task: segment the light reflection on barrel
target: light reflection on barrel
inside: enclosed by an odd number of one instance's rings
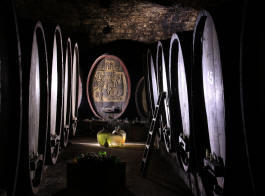
[[[30,180],[31,192],[36,193],[41,182],[42,177],[44,169],[45,154],[46,148],[46,143],[48,128],[49,107],[48,72],[48,66],[46,45],[46,41],[44,31],[41,23],[38,21],[33,32],[33,37],[31,53],[31,58],[28,73],[26,67],[23,66],[24,70],[23,74],[23,78],[26,85],[28,82],[28,85],[23,86],[25,94],[25,98],[23,101],[24,112],[27,114],[22,117],[28,122],[23,124],[23,130],[28,132],[28,136],[23,138],[25,143],[28,147],[23,150],[23,160],[27,160],[27,164],[23,167],[19,168],[23,170],[25,176],[23,176],[26,180]],[[29,174],[29,179],[26,178]]]
[[[13,196],[16,190],[18,180],[18,175],[21,150],[22,128],[22,72],[21,61],[20,38],[18,32],[18,28],[15,10],[14,8],[13,1],[7,0],[2,0],[0,3],[0,45],[0,116],[0,157],[0,187],[5,191],[0,190],[0,194],[5,194]]]
[[[160,128],[160,135],[163,135],[166,148],[168,152],[172,152],[174,147],[172,141],[173,139],[171,131],[171,125],[170,106],[169,101],[170,93],[167,67],[162,43],[159,40],[157,45],[156,62],[156,69],[158,85],[158,89],[159,94],[165,91],[166,95],[166,96],[163,102],[164,107],[161,113]]]
[[[190,136],[191,122],[190,113],[191,107],[189,102],[188,87],[186,75],[186,67],[189,66],[184,64],[184,59],[182,49],[181,42],[177,34],[173,34],[171,38],[170,44],[169,57],[169,67],[170,89],[172,94],[171,99],[171,108],[170,108],[172,116],[172,123],[175,123],[176,131],[175,129],[175,134],[177,138],[177,143],[179,144],[178,149],[178,155],[182,164],[183,170],[188,171],[190,164],[190,155],[191,151],[190,147],[191,145]]]
[[[194,108],[194,113],[197,123],[195,128],[199,136],[197,144],[201,146],[201,154],[204,154],[203,164],[206,169],[215,161],[218,165],[218,171],[215,175],[217,182],[214,186],[217,187],[216,192],[222,192],[224,187],[224,171],[226,156],[225,119],[225,110],[224,93],[222,69],[218,39],[213,20],[210,14],[206,11],[201,11],[197,18],[193,38],[193,44],[194,64],[192,70],[193,85],[194,101],[194,105],[197,104]]]
[[[68,143],[68,139],[70,130],[71,114],[71,89],[72,83],[71,85],[72,71],[72,51],[71,40],[72,39],[68,38],[66,44],[65,52],[64,71],[64,95],[63,118],[63,130],[61,140],[62,141],[61,143],[63,147],[66,147]]]
[[[77,124],[78,112],[78,100],[79,82],[79,51],[77,42],[74,46],[73,52],[72,65],[72,75],[71,82],[72,80],[71,91],[71,128],[71,132],[74,137],[76,133]]]
[[[116,119],[120,117],[125,111],[128,105],[131,94],[131,86],[129,74],[126,67],[122,61],[122,60],[117,57],[112,55],[104,54],[97,58],[93,64],[88,74],[86,90],[88,102],[92,111],[96,117],[106,120]]]
[[[53,36],[50,37],[54,38],[48,41],[52,42],[48,44],[49,48],[48,54],[49,60],[48,58],[49,66],[49,73],[50,95],[50,122],[48,135],[47,142],[48,142],[47,147],[47,152],[46,163],[51,164],[56,164],[60,150],[60,144],[62,129],[63,99],[63,55],[62,36],[60,27],[56,26]]]

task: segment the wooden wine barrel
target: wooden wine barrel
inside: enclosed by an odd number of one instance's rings
[[[63,147],[66,147],[68,143],[68,139],[69,135],[71,118],[71,90],[72,82],[71,84],[72,72],[72,51],[71,40],[69,37],[67,40],[66,46],[64,66],[64,95],[63,118],[63,130],[61,140],[62,141],[61,143]]]
[[[63,66],[63,54],[62,35],[60,27],[56,26],[51,35],[51,39],[48,39],[49,45],[47,42],[48,50],[49,75],[50,105],[50,110],[49,129],[47,139],[46,162],[48,164],[56,164],[60,150],[60,143],[62,130],[63,104],[63,94],[64,90],[63,81],[64,80],[63,73],[64,73]]]
[[[165,92],[166,96],[164,100],[164,106],[161,115],[161,122],[160,135],[163,135],[166,148],[168,152],[173,151],[173,147],[174,148],[172,139],[173,139],[171,131],[171,124],[170,107],[169,102],[170,92],[168,74],[167,67],[164,54],[162,43],[159,41],[157,45],[156,62],[157,79],[158,83],[158,92],[160,93]]]
[[[265,98],[265,82],[264,77],[265,69],[265,58],[264,54],[265,48],[265,21],[261,19],[258,29],[255,22],[252,22],[258,17],[263,18],[263,11],[261,5],[254,1],[246,1],[244,12],[244,17],[242,21],[241,41],[240,50],[240,77],[241,103],[243,124],[244,140],[248,161],[248,171],[252,189],[252,195],[264,195],[265,191],[263,187],[263,176],[265,172],[264,165],[265,160],[260,157],[264,153],[263,142],[264,139],[261,135],[261,131],[265,129],[264,117],[265,115],[265,106],[264,102]]]
[[[149,100],[151,111],[152,115],[153,114],[155,110],[155,106],[157,103],[158,97],[158,93],[157,88],[158,90],[157,80],[156,76],[155,67],[152,54],[150,50],[148,48],[147,55],[147,80],[148,88]]]
[[[191,106],[189,98],[190,97],[188,87],[189,86],[186,75],[186,69],[187,65],[185,63],[180,39],[177,34],[173,34],[171,38],[170,44],[169,55],[169,77],[171,97],[170,103],[172,103],[170,109],[171,115],[173,119],[173,115],[175,120],[172,120],[176,128],[174,133],[178,139],[178,156],[182,164],[183,169],[188,172],[190,163],[191,162],[190,158],[191,150],[190,145],[191,147],[191,137],[190,139],[191,133]]]
[[[17,192],[18,195],[29,195],[37,192],[43,176],[45,159],[48,128],[49,128],[49,95],[48,66],[46,44],[45,34],[41,22],[39,22],[35,25],[29,24],[29,26],[22,26],[28,30],[22,33],[21,45],[22,57],[22,65],[23,73],[22,77],[23,85],[23,124],[21,156],[19,171],[19,188]]]
[[[18,172],[20,157],[22,126],[22,79],[20,41],[19,37],[15,10],[14,8],[13,1],[7,0],[2,0],[0,3],[0,75],[0,115],[1,113],[0,122],[0,189],[3,189],[0,194],[14,195],[17,183]]]
[[[131,93],[131,89],[130,78],[127,69],[122,61],[118,57],[108,54],[104,54],[96,59],[92,66],[88,75],[87,84],[87,90],[86,88],[88,102],[92,111],[96,117],[106,120],[116,119],[120,117],[124,112],[129,102],[130,97]]]
[[[139,116],[143,119],[147,119],[148,117],[148,111],[147,100],[146,93],[145,82],[145,78],[143,77],[142,76],[138,83],[136,87],[135,96],[135,102],[137,111]]]
[[[78,44],[76,43],[74,47],[73,53],[72,64],[72,77],[71,96],[71,112],[72,116],[71,125],[72,135],[75,136],[76,132],[77,125],[78,111],[78,107],[79,81],[79,53]]]
[[[223,191],[224,185],[224,169],[226,161],[226,131],[225,108],[224,93],[222,69],[218,39],[213,20],[210,14],[206,11],[201,11],[198,15],[193,36],[193,46],[194,62],[192,70],[192,76],[193,84],[192,82],[193,100],[193,114],[195,117],[197,123],[195,126],[198,137],[195,138],[200,141],[196,142],[205,153],[203,161],[204,163],[204,168],[208,169],[214,165],[215,170],[213,178],[216,178],[215,190],[214,191],[219,194]]]

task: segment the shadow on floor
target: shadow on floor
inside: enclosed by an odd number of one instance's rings
[[[89,190],[72,189],[68,188],[61,190],[58,192],[52,195],[53,196],[107,196],[105,195],[112,196],[136,196],[125,187],[114,191],[112,189],[111,191],[105,190],[92,191],[88,189]]]
[[[153,175],[149,175],[151,176],[146,177],[146,179],[155,184],[158,186],[159,186],[164,189],[166,189],[177,195],[193,196],[193,194],[187,189],[185,189],[181,187],[179,187],[172,183],[169,182],[171,181],[165,181],[165,178],[163,178]]]

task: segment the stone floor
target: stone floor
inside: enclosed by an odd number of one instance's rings
[[[67,188],[66,166],[68,161],[73,159],[73,158],[81,153],[92,152],[105,151],[109,154],[119,157],[121,161],[125,161],[127,163],[126,170],[126,187],[118,190],[112,195],[137,196],[145,196],[149,195],[156,196],[190,196],[192,195],[178,175],[171,166],[158,151],[153,152],[147,175],[145,178],[141,176],[140,169],[141,158],[142,158],[144,147],[144,142],[128,142],[124,147],[116,148],[105,148],[97,145],[96,138],[86,137],[76,137],[70,140],[70,142],[67,148],[63,150],[56,165],[47,167],[43,181],[38,193],[37,196],[67,196],[100,195],[96,193],[89,192],[89,187],[87,188],[88,192],[83,192],[80,190],[72,190]]]

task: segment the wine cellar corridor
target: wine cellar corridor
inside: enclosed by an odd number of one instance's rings
[[[230,196],[238,195],[257,196],[265,195],[263,184],[265,163],[264,159],[263,134],[265,126],[265,19],[261,2],[254,0],[144,0],[1,0],[0,7],[0,196],[94,196],[99,195],[128,196]]]

